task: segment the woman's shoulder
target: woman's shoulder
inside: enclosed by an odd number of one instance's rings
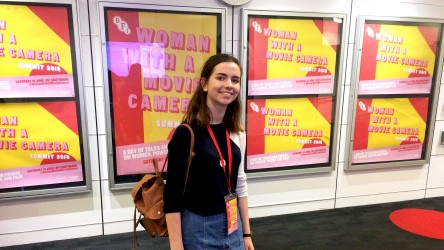
[[[170,146],[168,147],[181,149],[185,146],[183,145],[189,145],[191,141],[191,134],[188,128],[185,126],[181,124],[175,128],[172,136],[171,139],[168,144]]]
[[[190,134],[190,129],[193,130],[195,130],[192,126],[191,124],[183,123],[180,124],[180,125],[176,127],[175,132],[175,134],[179,135],[183,135]]]
[[[240,147],[245,141],[245,132],[241,131],[239,132],[231,132],[230,135],[230,139],[234,142]]]
[[[182,123],[177,127],[176,128],[174,134],[174,136],[178,136],[182,138],[190,138],[191,136],[191,132],[195,135],[199,134],[200,129],[197,123],[190,123],[192,124],[186,123]]]

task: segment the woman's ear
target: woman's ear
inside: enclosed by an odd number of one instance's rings
[[[207,92],[208,88],[207,90],[207,86],[205,78],[201,78],[200,80],[200,84],[204,92]]]

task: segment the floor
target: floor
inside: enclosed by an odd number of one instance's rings
[[[253,233],[253,242],[257,250],[268,249],[276,250],[285,249],[376,249],[380,250],[387,249],[397,249],[406,250],[411,249],[444,250],[444,240],[433,239],[413,234],[396,227],[389,219],[390,212],[403,208],[418,208],[429,209],[444,212],[444,197],[362,206],[283,215],[251,219],[251,225]],[[8,250],[53,249],[131,249],[133,233],[99,236],[17,246],[3,248]],[[169,247],[167,238],[151,238],[143,231],[138,232],[139,245],[138,249],[148,249],[161,250]]]

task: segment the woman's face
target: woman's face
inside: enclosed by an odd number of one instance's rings
[[[241,74],[239,66],[233,62],[224,62],[219,64],[214,68],[213,72],[209,78],[204,84],[203,89],[207,94],[207,105],[211,110],[215,110],[226,109],[227,106],[236,99],[239,93],[240,89]]]

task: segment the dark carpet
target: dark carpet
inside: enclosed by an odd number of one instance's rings
[[[411,249],[444,250],[444,241],[413,234],[398,227],[392,223],[389,217],[392,212],[404,208],[417,208],[444,211],[444,197],[415,200],[345,208],[308,212],[251,219],[254,247],[259,250],[266,249],[278,250],[283,249],[376,249],[399,249],[406,250]],[[132,232],[123,234],[100,236],[16,246],[4,248],[13,250],[52,249],[131,249],[132,243]],[[168,238],[151,238],[143,231],[138,232],[139,245],[138,249],[168,249]]]

